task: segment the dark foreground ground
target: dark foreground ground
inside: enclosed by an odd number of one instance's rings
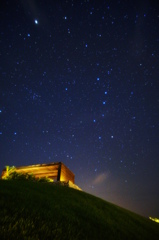
[[[121,240],[128,239],[153,239],[159,240],[159,224],[107,202],[103,200],[86,193],[66,187],[53,185],[48,183],[41,183],[25,181],[11,180],[13,181],[0,180],[0,239],[30,239],[34,240],[38,239],[42,240],[51,239],[67,240],[86,239],[94,240],[115,239]]]

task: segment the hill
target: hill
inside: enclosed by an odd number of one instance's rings
[[[58,186],[48,183],[42,183],[25,181],[11,180],[13,181],[0,180],[0,239],[40,239],[44,240],[49,239],[66,239],[70,240],[81,239],[89,239],[93,240],[108,239],[118,240],[131,239],[135,240],[136,239],[159,239],[159,226],[157,223],[124,209],[91,195],[68,187]]]

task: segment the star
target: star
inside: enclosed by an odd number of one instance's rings
[[[37,19],[35,19],[34,22],[37,26],[38,24],[39,23]]]

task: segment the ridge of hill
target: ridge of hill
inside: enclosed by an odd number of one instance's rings
[[[101,199],[87,193],[70,188],[51,184],[25,181],[12,180],[0,180],[0,239],[43,239],[57,239],[64,240],[89,239],[93,240],[108,239],[118,240],[141,239],[159,239],[159,225],[152,221]]]

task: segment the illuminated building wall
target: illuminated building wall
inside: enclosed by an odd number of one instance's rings
[[[61,162],[56,162],[58,163],[41,164],[31,165],[27,166],[15,167],[15,171],[18,173],[23,173],[34,174],[34,175],[36,178],[47,177],[52,179],[56,181],[71,181],[73,184],[75,181],[75,176],[72,171],[71,171]],[[7,174],[7,172],[5,168],[2,172],[1,178],[4,178]]]

